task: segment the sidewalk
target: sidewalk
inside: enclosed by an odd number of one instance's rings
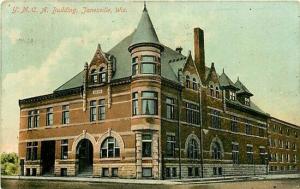
[[[168,185],[194,184],[203,184],[216,183],[231,182],[246,181],[267,180],[290,179],[296,179],[296,178],[300,179],[300,174],[284,174],[280,175],[264,175],[234,176],[220,177],[204,178],[182,179],[163,180],[137,179],[129,179],[107,178],[101,178],[79,177],[52,177],[30,176],[2,176],[1,179],[25,180],[37,180],[52,181],[75,182],[83,182],[106,183],[122,183],[135,184]]]

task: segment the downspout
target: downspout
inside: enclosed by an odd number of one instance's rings
[[[203,157],[204,159],[203,152],[203,129],[202,114],[203,114],[202,107],[202,100],[201,102],[202,98],[201,88],[202,86],[200,82],[198,89],[199,104],[200,116],[200,144],[201,142],[200,147],[200,151],[201,157],[200,161],[201,167],[201,175],[202,179],[204,176],[203,173],[204,175],[203,164]]]

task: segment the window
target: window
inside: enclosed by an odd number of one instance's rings
[[[90,101],[90,121],[96,121],[96,115],[97,117],[96,108],[96,101],[94,100],[92,101]]]
[[[214,97],[214,89],[213,85],[210,85],[210,96]]]
[[[62,108],[63,112],[62,113],[62,124],[69,124],[70,120],[69,113],[69,105],[63,105]]]
[[[264,147],[260,147],[259,150],[260,157],[261,163],[262,164],[266,164],[266,151]]]
[[[172,98],[167,97],[166,100],[166,112],[167,110],[166,115],[167,119],[174,119],[175,115],[174,117],[174,108],[175,104],[174,103],[174,99]]]
[[[294,163],[297,163],[297,155],[296,154],[292,155],[294,156],[293,161],[294,159]]]
[[[191,139],[188,143],[188,148],[187,150],[188,158],[193,159],[198,159],[199,157],[198,158],[199,154],[199,146],[196,140],[195,139]]]
[[[61,168],[61,176],[67,176],[67,168]]]
[[[290,148],[290,142],[288,141],[286,141],[285,148],[288,149]]]
[[[236,99],[236,93],[235,92],[230,90],[229,93],[229,99],[235,101]]]
[[[32,110],[28,112],[28,128],[35,128],[39,126],[39,110]]]
[[[36,168],[32,168],[32,176],[36,176],[37,172],[37,169]]]
[[[245,105],[250,106],[250,98],[249,97],[245,97],[244,101],[245,103]]]
[[[152,168],[142,168],[142,176],[145,177],[152,177]]]
[[[278,146],[279,148],[283,148],[283,141],[279,139],[278,142]]]
[[[190,78],[187,74],[186,79],[186,88],[190,88]]]
[[[193,168],[192,167],[188,167],[188,176],[193,176]]]
[[[158,64],[154,62],[156,62],[156,57],[154,56],[142,56],[142,60],[141,69],[142,74],[156,74],[156,64]]]
[[[102,168],[102,177],[108,177],[109,175],[109,168]]]
[[[233,164],[239,164],[239,145],[236,143],[232,143],[232,156]]]
[[[142,114],[145,115],[157,115],[157,93],[155,92],[151,92],[147,91],[149,92],[142,92]]]
[[[245,128],[245,133],[248,135],[252,135],[252,126],[250,125],[248,121],[246,121],[245,125],[246,123]]]
[[[286,135],[289,136],[290,132],[289,133],[289,129],[286,129]]]
[[[172,170],[172,177],[177,177],[177,172],[176,167],[173,167]]]
[[[222,174],[222,167],[213,167],[213,175],[216,176],[221,176]]]
[[[221,128],[220,113],[220,112],[216,110],[212,110],[212,127],[215,128]]]
[[[134,75],[138,74],[138,57],[134,57],[133,59],[132,57],[132,75]]]
[[[214,97],[219,98],[220,98],[220,94],[219,89],[220,88],[216,87],[216,96]]]
[[[236,116],[232,116],[231,125],[231,131],[234,132],[238,132],[237,121],[237,117]]]
[[[166,178],[170,178],[171,176],[171,171],[170,167],[166,167],[165,171],[166,169]]]
[[[198,125],[200,122],[200,113],[199,106],[191,103],[186,103],[186,118],[188,123],[190,123]]]
[[[37,153],[38,143],[36,142],[27,142],[26,153],[26,160],[37,160]]]
[[[167,135],[167,140],[166,155],[169,157],[175,157],[175,145],[176,143],[175,136],[171,135]]]
[[[260,128],[259,129],[259,135],[260,137],[264,137],[265,136],[265,132],[264,129]]]
[[[292,145],[292,149],[295,150],[296,150],[296,144],[294,142]]]
[[[295,130],[294,134],[295,138],[298,138],[298,134]]]
[[[132,112],[133,116],[136,115],[138,115],[138,92],[134,92],[132,95]]]
[[[247,149],[246,147],[247,153],[247,159],[248,163],[253,164],[253,146],[251,145],[247,145]]]
[[[194,170],[195,172],[195,176],[199,176],[199,168],[197,167],[193,168],[196,170]]]
[[[98,78],[96,70],[95,69],[91,71],[91,83],[94,83],[92,84],[97,83],[98,83]]]
[[[51,107],[49,108],[47,108],[46,119],[46,126],[50,126],[53,125],[53,108]]]
[[[115,138],[111,137],[106,138],[102,143],[101,146],[101,158],[111,158],[120,157],[120,148],[118,143]]]
[[[222,155],[221,148],[221,147],[219,143],[218,142],[214,142],[212,146],[212,159],[219,160],[221,159],[221,153]]]
[[[150,134],[143,134],[142,137],[142,157],[151,157],[152,155],[152,135]]]
[[[99,79],[100,83],[102,83],[106,82],[106,71],[104,67],[102,67],[101,69],[100,67],[99,75]]]
[[[61,140],[61,159],[68,159],[68,140]]]
[[[118,177],[118,168],[112,168],[112,177]]]
[[[192,82],[192,86],[193,90],[197,90],[197,83],[196,78],[193,78]]]
[[[98,119],[100,120],[104,120],[105,118],[105,99],[101,99],[99,100],[98,109]]]

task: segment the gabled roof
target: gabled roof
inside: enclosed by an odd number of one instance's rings
[[[235,90],[239,90],[238,89],[230,79],[225,73],[223,69],[223,73],[222,73],[219,78],[220,86],[223,88],[231,88]]]
[[[133,36],[131,43],[128,47],[134,46],[134,45],[147,43],[148,44],[155,44],[160,45],[160,43],[153,25],[147,10],[146,6],[145,6],[140,20],[136,29]]]
[[[253,95],[243,84],[239,79],[238,77],[238,79],[235,84],[235,85],[239,90],[236,92],[239,94],[245,94],[250,96],[254,96]]]

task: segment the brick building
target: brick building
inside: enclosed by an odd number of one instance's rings
[[[27,175],[84,176],[132,178],[152,178],[157,179],[207,177],[227,175],[267,174],[269,167],[269,156],[280,150],[277,146],[269,146],[269,142],[278,136],[275,132],[267,130],[275,124],[285,128],[292,128],[290,132],[300,133],[299,127],[270,117],[251,101],[252,94],[239,79],[234,84],[225,73],[217,74],[213,62],[210,67],[205,67],[204,32],[199,28],[194,29],[194,58],[189,51],[187,57],[181,53],[181,48],[172,49],[160,43],[145,6],[136,30],[107,52],[103,52],[99,44],[91,61],[85,64],[83,70],[50,94],[20,100],[19,154],[21,161],[21,173]],[[293,171],[300,171],[299,156],[298,160],[291,164]],[[299,151],[299,144],[290,155],[291,159]],[[271,161],[271,173],[276,165]],[[300,141],[294,138],[289,143]]]

